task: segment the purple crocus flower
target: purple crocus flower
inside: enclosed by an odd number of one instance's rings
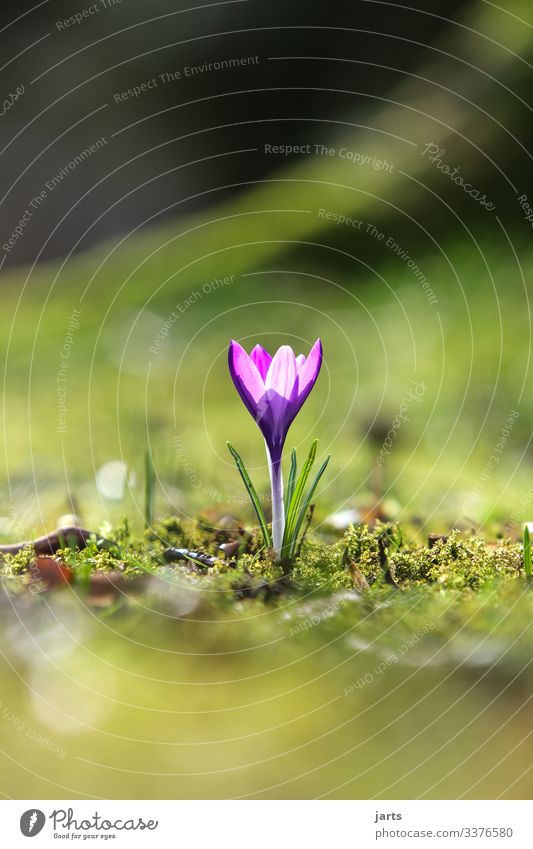
[[[229,349],[229,367],[232,379],[242,400],[260,428],[265,440],[272,487],[272,534],[274,551],[280,554],[285,521],[283,502],[283,484],[281,462],[282,453],[286,437],[291,424],[311,391],[318,377],[322,361],[322,346],[319,338],[313,346],[308,356],[296,355],[290,346],[281,346],[273,357],[258,344],[249,355],[238,342],[232,340]]]

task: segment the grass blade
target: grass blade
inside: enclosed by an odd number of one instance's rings
[[[287,515],[288,510],[293,496],[297,471],[297,462],[296,451],[293,447],[291,455],[291,464],[285,497],[285,514]]]
[[[153,526],[154,514],[154,496],[155,472],[152,455],[149,449],[146,449],[145,454],[145,527],[149,528]]]
[[[272,548],[271,536],[264,513],[255,489],[240,456],[234,447],[228,442],[228,448],[233,457],[250,498],[256,514],[262,533],[264,542],[267,548]]]
[[[530,577],[533,575],[531,554],[530,533],[528,525],[526,524],[524,529],[523,546],[523,550],[524,568],[526,576]]]
[[[289,552],[289,556],[293,558],[297,543],[299,532],[311,503],[311,501],[317,486],[332,456],[328,455],[317,473],[311,486],[306,496],[302,506],[292,534],[288,541],[290,547]]]
[[[299,507],[311,469],[315,460],[318,440],[315,440],[312,445],[307,458],[297,479],[292,496],[287,508],[285,529],[283,543],[283,551],[286,551],[288,545],[293,536],[293,530],[297,520]]]

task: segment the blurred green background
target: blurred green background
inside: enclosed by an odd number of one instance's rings
[[[45,4],[17,20],[5,18],[3,88],[6,99],[22,84],[24,91],[2,114],[2,318],[0,328],[3,374],[0,531],[5,542],[54,528],[61,514],[76,513],[91,528],[127,515],[140,528],[143,514],[143,454],[149,446],[157,469],[157,514],[252,517],[224,443],[234,442],[262,492],[267,492],[267,471],[259,433],[231,385],[225,360],[229,339],[273,348],[288,343],[304,354],[319,335],[326,351],[323,373],[287,440],[303,454],[314,436],[333,458],[321,488],[317,519],[347,508],[369,509],[384,499],[395,518],[418,521],[421,535],[456,525],[516,535],[533,508],[530,369],[531,201],[531,75],[533,20],[526,0],[498,6],[483,0],[404,7],[384,2],[264,4],[254,1],[208,5],[126,2],[65,27],[57,25],[78,11],[68,2]],[[192,797],[197,796],[527,796],[527,641],[531,603],[517,591],[470,599],[410,595],[369,614],[353,601],[295,639],[290,623],[310,616],[307,608],[269,611],[243,605],[224,616],[179,587],[125,612],[103,616],[70,597],[3,604],[3,791],[6,796]],[[435,627],[419,648],[353,695],[343,690],[382,662],[388,632],[396,649],[430,621]],[[377,482],[375,462],[392,427],[394,439]],[[24,733],[29,728],[51,738],[63,757]],[[76,162],[78,155],[103,137],[102,147]],[[394,430],[394,420],[407,403],[407,420]],[[15,228],[28,210],[32,213],[16,239]],[[442,662],[427,660],[444,645]]]
[[[229,338],[273,347],[285,342],[304,352],[318,335],[324,340],[325,368],[318,386],[288,440],[304,450],[315,434],[334,458],[321,500],[327,511],[369,499],[372,465],[412,382],[424,383],[423,402],[411,405],[385,464],[384,493],[398,501],[402,515],[421,515],[425,523],[486,523],[517,512],[525,519],[530,500],[529,284],[531,227],[518,199],[528,191],[530,123],[527,102],[531,34],[525,3],[501,10],[485,2],[458,4],[453,16],[374,3],[341,6],[329,21],[316,7],[283,11],[245,3],[237,8],[241,32],[233,33],[235,4],[218,8],[219,19],[165,9],[141,26],[136,4],[98,16],[66,31],[53,31],[62,9],[40,10],[51,33],[37,48],[29,71],[40,78],[4,118],[9,123],[26,119],[38,85],[51,102],[13,135],[5,154],[6,205],[15,226],[25,204],[76,152],[102,135],[107,144],[71,172],[45,199],[9,252],[4,251],[2,349],[4,353],[3,464],[4,531],[45,526],[75,506],[87,523],[139,511],[143,448],[151,446],[160,478],[158,510],[193,515],[201,508],[232,506],[241,485],[226,455],[225,440],[231,438],[266,487],[267,475],[259,440],[228,379],[224,355]],[[258,56],[260,64],[184,78],[116,103],[113,95],[166,72],[238,56]],[[106,104],[84,124],[67,109],[86,114],[97,84]],[[150,33],[160,46],[139,56],[138,32]],[[514,410],[513,425],[495,462],[489,461]],[[71,123],[65,134],[47,123],[56,111]],[[463,176],[477,194],[473,199],[442,168]],[[128,58],[111,64],[110,45],[120,44]],[[179,23],[186,45],[174,45],[169,28]],[[305,153],[268,153],[272,146],[298,146]],[[96,475],[101,467],[109,486],[96,487]],[[69,343],[68,365],[60,372],[65,340]],[[254,28],[245,26],[258,12],[266,17]],[[358,222],[356,226],[337,223],[340,214]]]

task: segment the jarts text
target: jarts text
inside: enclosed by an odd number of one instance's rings
[[[375,812],[375,818],[374,823],[379,823],[377,822],[391,820],[398,821],[402,819],[402,814],[393,812],[387,813],[381,813],[378,811]]]

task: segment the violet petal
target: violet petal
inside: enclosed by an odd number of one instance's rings
[[[263,380],[265,380],[270,365],[272,361],[272,356],[259,344],[255,346],[250,355],[251,359],[255,364]]]

